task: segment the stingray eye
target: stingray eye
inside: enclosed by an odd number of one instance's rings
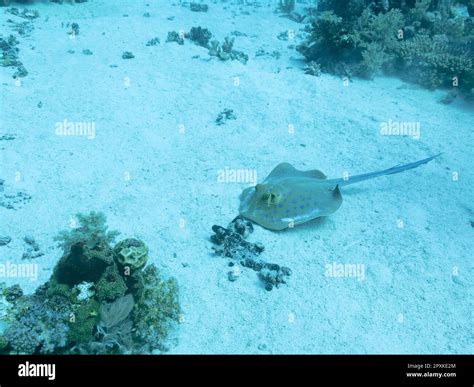
[[[276,194],[271,192],[267,192],[262,196],[262,200],[266,201],[268,205],[272,205],[276,203],[277,201],[277,196]]]

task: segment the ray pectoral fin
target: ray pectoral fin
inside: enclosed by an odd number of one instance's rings
[[[240,202],[239,211],[242,215],[242,212],[248,211],[249,208],[253,198],[255,194],[256,187],[250,187],[243,190],[240,196]]]
[[[326,175],[321,171],[316,169],[307,171],[298,170],[288,163],[281,163],[275,167],[267,177],[265,181],[270,181],[274,179],[284,178],[291,177],[306,177],[318,179],[326,179]]]
[[[319,216],[326,216],[332,214],[338,210],[342,203],[342,195],[339,188],[339,184],[333,189],[326,190],[323,192],[318,192],[318,206],[321,210],[320,211]]]

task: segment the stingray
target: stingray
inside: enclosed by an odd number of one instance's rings
[[[333,214],[342,205],[342,198],[340,187],[381,176],[399,173],[427,163],[440,155],[440,154],[408,164],[398,165],[385,170],[336,179],[327,179],[325,174],[318,170],[300,171],[288,163],[281,163],[277,165],[262,183],[244,190],[241,195],[239,211],[242,216],[270,230],[281,230],[301,224],[317,218]]]

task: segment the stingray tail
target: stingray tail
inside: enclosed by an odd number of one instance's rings
[[[345,178],[330,180],[333,182],[342,186],[351,184],[370,179],[381,176],[395,174],[411,169],[417,168],[419,166],[427,163],[441,155],[442,153],[438,154],[425,159],[410,163],[402,165],[398,165],[388,169],[380,171],[369,173],[352,176]]]

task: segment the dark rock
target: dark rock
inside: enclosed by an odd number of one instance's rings
[[[272,284],[267,282],[266,284],[265,282],[264,288],[265,286],[265,290],[270,291],[273,289],[273,285]]]
[[[34,244],[35,246],[36,242],[33,236],[31,235],[25,235],[24,238],[24,242],[28,244],[33,246]]]
[[[253,233],[254,229],[252,223],[244,218],[240,215],[239,215],[231,222],[230,223],[229,222],[228,229],[239,234],[244,238],[248,237],[250,233]]]
[[[4,246],[10,243],[11,242],[11,238],[7,236],[3,237],[0,237],[0,246]]]
[[[222,125],[228,120],[234,120],[237,118],[236,117],[232,109],[227,109],[227,108],[220,112],[219,114],[215,121],[217,125]]]
[[[228,277],[229,281],[234,282],[238,279],[240,275],[239,272],[235,270],[232,270],[228,272]]]
[[[207,4],[203,4],[191,2],[190,5],[190,10],[194,12],[207,12],[209,8]]]
[[[223,256],[238,260],[244,259],[250,257],[250,258],[261,253],[264,249],[263,244],[256,244],[248,242],[239,234],[230,230],[214,224],[212,228],[215,234],[211,236],[211,241],[217,245],[213,248],[217,253]]]
[[[149,40],[146,44],[146,46],[155,46],[159,44],[160,44],[160,39],[157,37],[154,38]]]
[[[291,270],[287,267],[272,263],[268,263],[258,257],[264,250],[263,244],[259,243],[252,243],[243,239],[253,231],[253,225],[242,216],[238,216],[229,224],[228,228],[216,225],[211,227],[214,232],[210,239],[217,246],[213,246],[214,251],[219,255],[230,258],[237,261],[244,267],[250,268],[258,273],[260,278],[264,284],[265,290],[271,290],[275,287],[279,287],[282,283],[286,283],[287,277],[291,276]],[[236,280],[239,272],[234,269],[228,273],[228,278],[231,282]],[[232,267],[236,264],[232,260],[227,266]]]
[[[124,51],[122,55],[122,59],[133,59],[135,57],[132,52]]]
[[[175,31],[169,31],[167,37],[166,42],[176,42],[180,45],[183,45],[184,43],[184,36]]]
[[[19,65],[17,68],[17,71],[14,73],[12,77],[15,78],[23,78],[27,76],[28,75],[28,71],[26,69],[23,65]]]
[[[242,266],[248,267],[258,272],[264,268],[265,264],[266,263],[260,260],[251,259],[248,258],[241,261]]]
[[[264,282],[266,290],[270,290],[274,287],[278,287],[282,284],[286,284],[286,277],[290,275],[291,271],[287,268],[284,270],[275,264],[267,264],[259,273],[259,278]]]
[[[71,27],[71,31],[69,33],[74,35],[78,35],[79,33],[79,25],[76,23],[72,23]]]

